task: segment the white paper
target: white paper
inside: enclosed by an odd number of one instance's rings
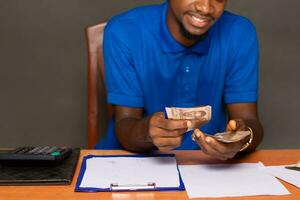
[[[226,164],[204,165],[180,165],[179,170],[189,197],[189,198],[214,197],[235,197],[242,196],[265,195],[285,195],[290,194],[288,190],[274,177],[265,172],[263,164],[259,163],[244,163],[240,164]]]
[[[120,185],[146,185],[149,183],[155,183],[157,187],[180,187],[179,177],[179,173],[175,157],[94,157],[86,160],[86,169],[82,181],[80,185],[81,188],[87,187],[98,188],[110,188],[110,185],[116,183]]]
[[[289,183],[299,188],[300,188],[300,171],[293,170],[287,169],[286,170],[285,166],[267,166],[266,169],[266,171],[272,175]]]

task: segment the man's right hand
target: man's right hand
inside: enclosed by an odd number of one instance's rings
[[[180,146],[181,144],[184,133],[188,130],[189,127],[191,127],[191,122],[187,120],[176,120],[166,119],[163,112],[159,112],[152,115],[149,121],[149,127],[148,131],[149,135],[149,138],[151,141],[159,150],[164,152],[172,150]]]

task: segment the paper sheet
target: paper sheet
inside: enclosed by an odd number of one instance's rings
[[[147,183],[154,182],[156,185],[156,187],[180,187],[179,177],[179,173],[175,157],[95,157],[93,158],[87,159],[86,168],[80,187],[103,188],[110,188],[110,184],[115,183],[122,185],[146,185]]]
[[[290,194],[288,190],[274,177],[265,172],[263,164],[259,163],[243,163],[241,164],[229,164],[207,165],[180,165],[179,168],[184,184],[188,194],[189,198],[214,197],[236,197],[241,196],[264,195],[285,195]]]
[[[287,182],[299,188],[300,188],[300,171],[297,171],[284,168],[286,166],[267,166],[266,169],[267,173],[268,173]]]

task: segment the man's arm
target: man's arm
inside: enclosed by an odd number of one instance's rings
[[[161,151],[166,151],[171,150],[180,146],[181,144],[182,137],[185,132],[190,125],[187,121],[183,120],[171,120],[165,119],[164,115],[165,114],[161,112],[155,113],[151,116],[143,117],[143,108],[132,108],[120,106],[114,106],[114,112],[116,124],[116,133],[119,140],[121,144],[125,149],[136,152],[147,152],[153,150],[157,147]]]
[[[131,108],[119,106],[114,106],[114,113],[116,122],[115,127],[116,125],[116,133],[119,140],[122,146],[126,149],[137,152],[144,152],[151,151],[154,147],[153,143],[149,140],[147,132],[148,128],[149,121],[149,117],[143,118],[143,108]]]
[[[232,104],[226,105],[229,113],[229,122],[226,129],[230,131],[247,130],[249,126],[253,132],[253,140],[251,144],[247,148],[244,152],[249,152],[254,150],[259,145],[262,140],[263,136],[263,129],[259,120],[257,113],[257,107],[256,103],[242,103],[238,104]],[[196,129],[195,132],[195,139],[198,144],[203,152],[209,155],[218,159],[225,160],[232,158],[237,155],[242,147],[248,142],[249,138],[244,139],[240,141],[231,143],[225,143],[219,142],[213,138],[202,133],[200,130]]]
[[[263,128],[258,117],[257,108],[257,104],[255,103],[243,103],[239,104],[231,104],[227,105],[227,107],[229,114],[229,119],[232,119],[237,121],[237,126],[244,126],[242,127],[237,127],[237,130],[242,130],[246,128],[249,127],[252,129],[253,133],[253,140],[249,147],[245,150],[245,152],[249,152],[255,150],[256,148],[261,142],[263,138],[264,133],[263,132]],[[239,120],[241,120],[240,125],[239,124]]]

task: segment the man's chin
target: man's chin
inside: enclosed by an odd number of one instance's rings
[[[198,28],[200,29],[195,29],[188,31],[187,32],[192,35],[196,36],[200,36],[200,37],[206,33],[207,33],[208,29],[206,28],[200,28],[202,29]]]
[[[184,30],[187,32],[187,33],[196,37],[200,37],[206,34],[208,31],[210,27],[208,25],[207,27],[203,27],[199,28],[201,27],[197,28],[199,27],[194,27],[187,29]]]
[[[200,31],[194,32],[190,32],[186,31],[182,32],[182,35],[187,39],[195,41],[202,39],[204,36],[205,38],[205,36],[207,32],[207,30],[201,30],[201,33]]]
[[[202,36],[206,34],[208,30],[202,30],[200,31],[188,32],[189,34],[190,35],[194,37],[201,37],[199,38],[204,37]]]

